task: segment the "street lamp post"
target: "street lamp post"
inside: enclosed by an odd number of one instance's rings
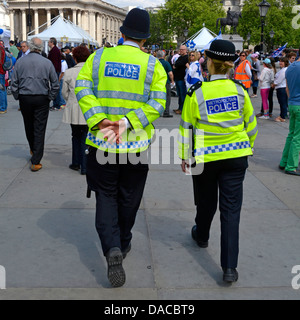
[[[261,55],[263,52],[264,36],[264,32],[265,18],[266,16],[270,6],[272,6],[265,0],[264,0],[258,4],[260,12],[261,22]]]
[[[272,30],[274,29],[272,29],[269,34],[271,39],[271,50],[273,50],[273,38],[275,34],[276,33]]]
[[[33,0],[28,0],[28,8],[29,12],[28,15],[28,19],[29,33],[31,32],[32,21],[31,17],[31,13],[30,2]]]
[[[183,32],[185,39],[185,43],[186,41],[186,39],[188,35],[189,30],[188,29],[184,29]]]

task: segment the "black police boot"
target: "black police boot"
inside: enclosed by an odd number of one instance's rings
[[[208,241],[203,241],[199,239],[197,232],[197,226],[195,226],[197,225],[193,226],[191,233],[193,240],[195,240],[198,246],[202,248],[207,248],[208,246]]]
[[[229,283],[236,282],[238,279],[238,273],[236,269],[234,268],[223,268],[223,281]]]
[[[110,282],[113,287],[120,287],[124,285],[125,283],[126,277],[125,272],[122,265],[123,260],[123,256],[121,251],[119,247],[114,247],[110,249],[106,255],[107,265],[108,263],[108,278]]]

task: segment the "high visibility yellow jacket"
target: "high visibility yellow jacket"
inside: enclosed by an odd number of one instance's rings
[[[122,45],[117,47],[100,49],[90,56],[79,73],[76,83],[75,92],[78,101],[89,128],[86,143],[96,148],[113,153],[134,153],[144,151],[149,147],[154,130],[152,123],[155,120],[164,112],[166,100],[166,87],[167,75],[162,65],[156,58],[141,51],[140,48],[129,45]],[[117,121],[123,118],[125,115],[131,125],[131,129],[124,133],[122,137],[122,143],[118,144],[111,144],[103,139],[103,135],[99,130],[97,124],[106,118],[112,121]]]
[[[252,155],[252,150],[257,133],[257,123],[253,108],[248,94],[241,85],[231,80],[226,79],[224,75],[212,76],[213,81],[208,82],[198,83],[198,88],[193,87],[186,97],[183,109],[181,122],[180,123],[178,140],[179,146],[178,156],[184,160],[191,158],[191,149],[193,149],[193,154],[197,163],[209,162],[224,159],[235,158],[250,155]]]

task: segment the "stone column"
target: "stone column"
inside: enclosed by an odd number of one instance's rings
[[[63,9],[59,9],[59,15],[63,18],[64,18],[64,14]]]
[[[10,13],[10,26],[11,36],[11,40],[15,40],[15,31],[14,18],[15,10],[11,10]]]
[[[84,13],[84,25],[83,23],[84,27],[84,30],[88,32],[89,34],[89,13],[90,12],[86,11]]]
[[[81,29],[82,27],[82,17],[80,9],[77,14],[77,24]]]
[[[110,42],[111,42],[111,17],[109,16],[108,15],[107,20],[106,32],[107,34],[107,41]]]
[[[50,27],[51,23],[51,13],[50,9],[47,9],[47,27]]]
[[[97,14],[97,20],[96,35],[96,39],[99,44],[100,47],[102,43],[102,16],[101,14]]]
[[[91,11],[90,13],[89,11],[89,33],[92,38],[95,39],[95,12]]]
[[[76,18],[77,14],[77,10],[75,9],[74,9],[72,11],[72,21],[76,26],[77,24],[77,19]]]
[[[36,10],[38,9],[34,10],[34,22],[35,34],[38,34],[39,32],[39,28],[38,30],[39,25],[38,10]]]
[[[27,30],[26,11],[24,8],[22,11],[22,41],[26,41],[27,39]]]

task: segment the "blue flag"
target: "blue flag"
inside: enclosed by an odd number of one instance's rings
[[[275,57],[274,58],[279,56],[286,47],[288,43],[285,44],[285,45],[279,48],[274,51],[271,57]]]

